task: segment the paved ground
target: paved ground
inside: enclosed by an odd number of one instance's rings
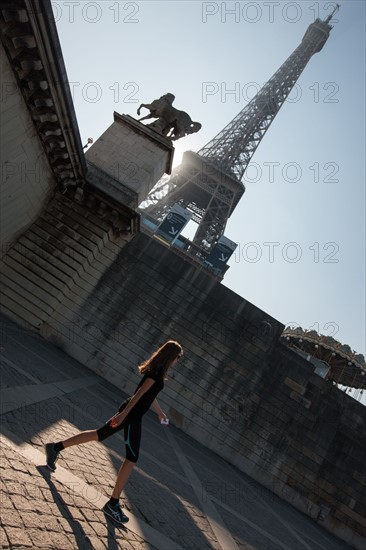
[[[4,317],[0,317],[1,401],[0,445],[1,451],[1,511],[0,548],[110,549],[163,550],[185,549],[262,550],[350,550],[350,546],[334,537],[311,520],[171,425],[163,428],[150,411],[144,419],[141,457],[122,496],[130,519],[125,528],[117,527],[105,517],[101,509],[111,493],[116,473],[124,455],[123,435],[116,435],[102,443],[94,442],[63,451],[54,474],[44,467],[43,443],[63,439],[81,430],[97,428],[113,414],[125,395],[53,346],[30,332],[22,329]]]

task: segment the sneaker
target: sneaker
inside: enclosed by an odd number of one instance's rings
[[[116,506],[112,506],[108,501],[104,506],[103,508],[103,512],[117,522],[122,524],[126,523],[130,520],[129,519],[124,513],[122,510],[121,504],[119,502]]]
[[[54,443],[49,443],[45,445],[46,458],[46,462],[48,467],[51,471],[55,471],[56,469],[55,463],[57,460],[59,456],[59,452],[55,451],[54,448]]]

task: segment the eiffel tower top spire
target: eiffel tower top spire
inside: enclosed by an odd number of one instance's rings
[[[338,4],[336,4],[336,6],[333,11],[327,18],[325,21],[325,23],[329,23],[337,11],[339,11],[340,5]]]
[[[240,181],[251,159],[261,140],[291,91],[312,56],[322,49],[328,38],[332,27],[329,23],[339,7],[338,3],[335,9],[324,22],[318,19],[309,26],[300,44],[290,56],[256,95],[232,121],[197,153],[205,158],[219,169]]]

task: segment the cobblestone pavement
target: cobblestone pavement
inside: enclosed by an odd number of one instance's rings
[[[1,501],[0,548],[110,549],[167,550],[181,549],[248,550],[350,550],[350,546],[338,539],[269,491],[173,426],[161,427],[152,411],[144,417],[141,455],[122,496],[130,521],[123,527],[118,527],[103,514],[102,508],[111,493],[118,469],[124,457],[124,439],[119,433],[101,443],[95,442],[63,450],[54,474],[46,468],[43,447],[46,442],[63,439],[81,430],[97,428],[113,415],[117,405],[126,397],[122,392],[37,335],[21,328],[5,317],[0,316],[1,402],[0,444],[1,456]]]

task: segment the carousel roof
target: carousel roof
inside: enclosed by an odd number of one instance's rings
[[[345,386],[356,388],[366,388],[366,371],[365,358],[362,354],[358,354],[347,345],[340,342],[330,336],[322,335],[313,330],[306,331],[300,327],[287,327],[283,332],[281,336],[281,341],[286,345],[292,348],[296,348],[327,364],[330,368],[327,378]]]

